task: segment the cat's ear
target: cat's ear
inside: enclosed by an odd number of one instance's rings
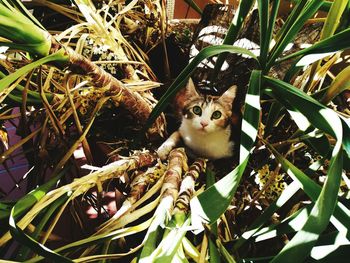
[[[189,78],[188,83],[187,81],[186,87],[182,88],[175,96],[173,105],[176,113],[179,118],[181,119],[182,115],[182,112],[186,104],[192,99],[200,96],[197,92],[194,84],[191,78]]]
[[[218,100],[223,103],[226,104],[232,105],[234,99],[235,99],[237,92],[237,86],[235,85],[233,85],[220,96]]]
[[[189,79],[185,88],[186,94],[187,97],[188,95],[188,98],[191,98],[200,96],[197,91],[193,82],[192,78],[189,78]]]

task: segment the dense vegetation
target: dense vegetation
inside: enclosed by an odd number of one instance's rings
[[[111,260],[151,262],[175,262],[266,261],[281,262],[344,261],[349,254],[350,234],[349,188],[350,126],[348,101],[343,100],[349,87],[349,67],[344,63],[339,66],[339,60],[346,60],[346,52],[350,45],[350,0],[325,1],[315,0],[293,1],[293,7],[280,28],[276,28],[280,1],[245,0],[240,2],[223,44],[204,48],[177,76],[158,101],[153,97],[160,85],[149,64],[148,55],[157,46],[164,46],[167,26],[163,2],[155,0],[136,0],[127,2],[78,0],[28,1],[0,0],[0,46],[9,47],[0,54],[0,124],[12,122],[21,138],[17,143],[9,145],[6,128],[0,130],[0,161],[8,171],[16,155],[27,159],[30,168],[20,180],[13,178],[15,186],[26,181],[26,194],[18,200],[8,200],[10,189],[1,189],[0,216],[0,245],[1,257],[18,261],[36,262],[45,259],[60,262],[82,262]],[[182,88],[200,62],[211,56],[218,56],[214,70],[219,70],[228,53],[240,54],[255,60],[257,67],[252,71],[244,96],[238,162],[232,171],[222,174],[231,168],[232,162],[222,169],[203,159],[189,160],[183,148],[173,149],[166,162],[159,161],[153,151],[164,139],[166,120],[163,113],[178,90]],[[255,5],[258,10],[260,52],[258,56],[247,49],[233,45]],[[285,49],[321,9],[325,14],[319,39],[305,48],[286,54]],[[63,237],[59,227],[66,217],[74,219],[74,227],[81,234],[69,238]],[[110,192],[114,192],[116,211],[103,205],[103,200]],[[289,66],[281,80],[271,73],[281,64]],[[82,162],[88,164],[89,174],[83,175]],[[85,219],[90,210],[94,219]],[[80,149],[84,158],[76,157]]]

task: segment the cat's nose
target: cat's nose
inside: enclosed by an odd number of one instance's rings
[[[200,121],[200,123],[203,129],[204,128],[207,126],[208,126],[208,122],[204,121]]]

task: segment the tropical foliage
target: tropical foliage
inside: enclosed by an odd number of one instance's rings
[[[0,62],[0,121],[20,119],[17,129],[22,139],[9,148],[5,130],[1,130],[1,163],[7,167],[10,160],[19,154],[26,157],[31,168],[26,174],[28,193],[18,200],[0,202],[1,237],[0,242],[3,256],[14,260],[34,262],[46,259],[59,262],[82,262],[115,259],[146,262],[182,262],[259,261],[290,262],[343,260],[350,246],[349,176],[350,134],[349,111],[339,99],[349,87],[348,75],[349,67],[335,68],[350,46],[350,2],[345,0],[324,1],[316,0],[293,1],[293,8],[281,27],[276,30],[280,1],[242,0],[223,44],[204,48],[180,73],[157,103],[150,89],[160,86],[147,62],[147,53],[165,38],[165,9],[161,2],[136,0],[124,4],[114,1],[104,4],[87,1],[44,1],[29,1],[35,7],[32,15],[19,1],[1,0],[0,5],[0,44],[7,47]],[[238,166],[216,182],[217,175],[210,162],[200,159],[189,162],[184,149],[178,148],[171,152],[166,163],[160,162],[152,152],[151,138],[164,135],[165,121],[162,113],[178,90],[182,88],[198,64],[208,57],[218,56],[216,70],[220,69],[227,53],[242,54],[256,60],[258,67],[252,71],[243,104]],[[108,214],[101,205],[102,196],[110,189],[126,190],[126,199],[118,210],[95,229],[85,229],[80,201],[94,207],[99,218]],[[246,49],[233,45],[245,20],[256,4],[259,13],[260,51],[258,57]],[[320,9],[326,14],[318,42],[286,55],[285,50]],[[114,120],[119,127],[113,140],[119,143],[112,148],[111,163],[100,168],[94,167],[96,156],[91,148],[92,141],[109,139],[102,119]],[[68,210],[84,234],[75,240],[64,240],[55,229]],[[75,179],[78,163],[74,155],[81,145],[92,173]],[[275,78],[272,72],[287,60],[288,68],[282,79]],[[47,20],[53,10],[57,25],[53,30],[46,30],[50,24]],[[139,136],[145,123],[148,129],[146,139]]]

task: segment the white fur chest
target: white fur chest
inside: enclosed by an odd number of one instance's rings
[[[194,153],[200,157],[211,159],[217,159],[229,157],[233,156],[233,147],[234,145],[232,141],[230,141],[230,136],[231,132],[230,127],[221,130],[210,132],[206,132],[195,129],[183,122],[180,127],[179,131],[184,142],[186,146],[190,148]]]

